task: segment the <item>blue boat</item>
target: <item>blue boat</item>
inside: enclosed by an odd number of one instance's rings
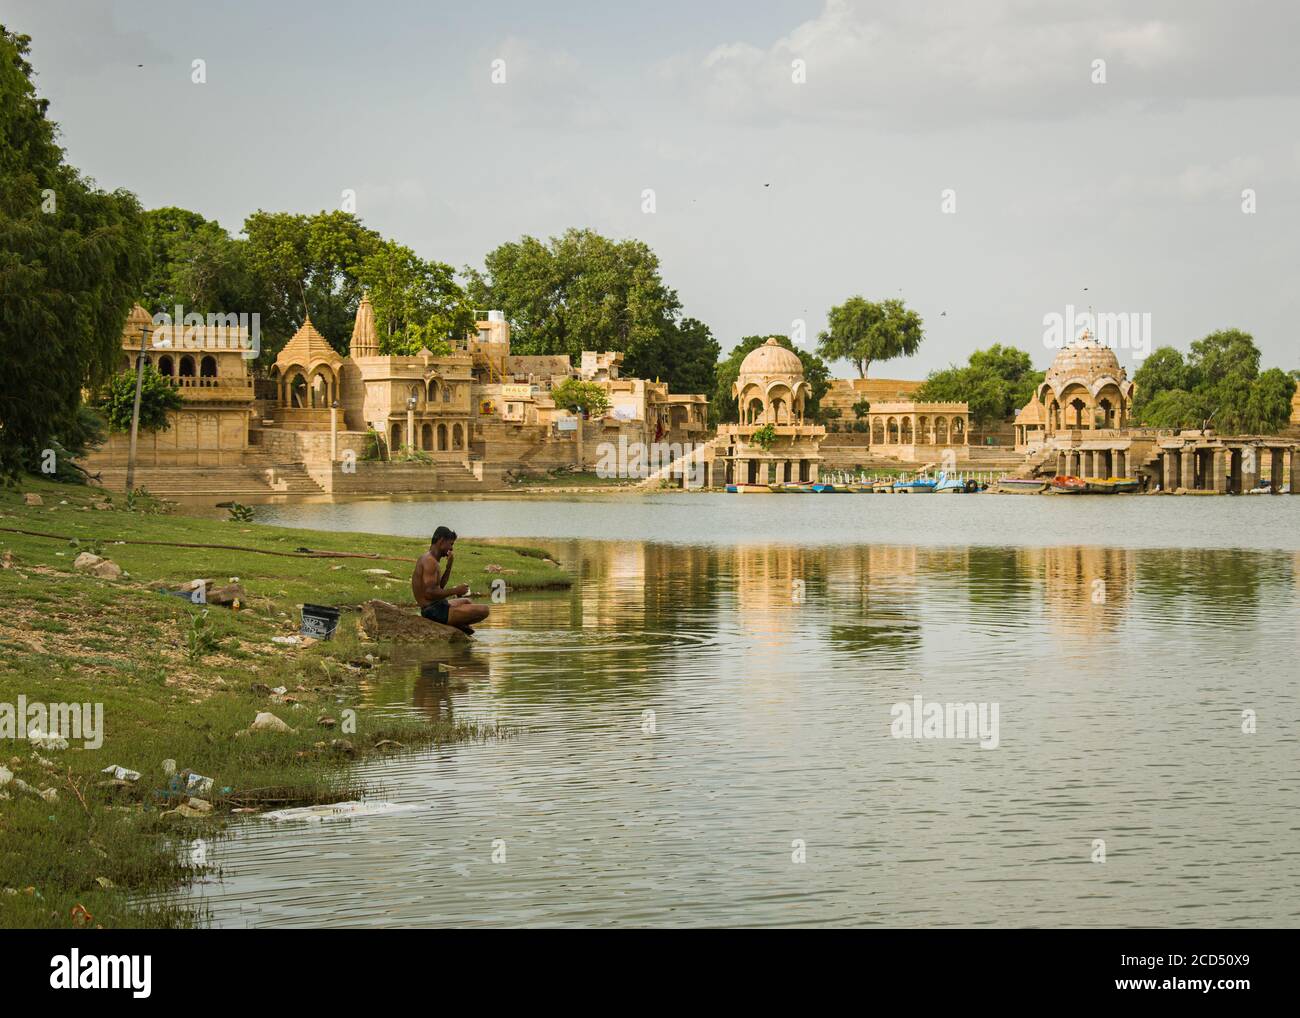
[[[938,479],[926,477],[917,477],[906,481],[896,481],[893,485],[893,493],[934,493],[938,485]]]
[[[815,493],[837,493],[843,489],[837,488],[834,484],[828,483],[814,483],[810,489]]]
[[[941,494],[948,493],[965,493],[968,489],[966,481],[956,476],[951,477],[941,472],[938,477],[938,482],[935,488],[935,493]]]

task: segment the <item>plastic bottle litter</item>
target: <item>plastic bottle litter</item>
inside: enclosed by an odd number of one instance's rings
[[[140,780],[141,773],[118,765],[110,765],[101,770],[101,773],[111,775],[113,779],[134,782]]]

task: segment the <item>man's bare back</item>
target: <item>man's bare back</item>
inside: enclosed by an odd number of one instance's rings
[[[425,551],[416,562],[411,582],[413,595],[418,605],[422,608],[426,607],[430,602],[426,592],[431,585],[440,585],[438,581],[440,577],[438,562],[432,551]]]

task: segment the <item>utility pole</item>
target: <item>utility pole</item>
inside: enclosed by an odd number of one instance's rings
[[[145,344],[149,334],[147,326],[142,326],[140,345],[136,362],[137,373],[129,447],[126,482],[125,487],[128,494],[135,490],[134,481],[139,423],[142,394],[142,383],[145,358]]]

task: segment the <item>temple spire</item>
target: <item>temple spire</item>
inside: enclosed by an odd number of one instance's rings
[[[361,299],[356,314],[349,352],[352,357],[373,357],[379,354],[373,310],[366,290]]]

